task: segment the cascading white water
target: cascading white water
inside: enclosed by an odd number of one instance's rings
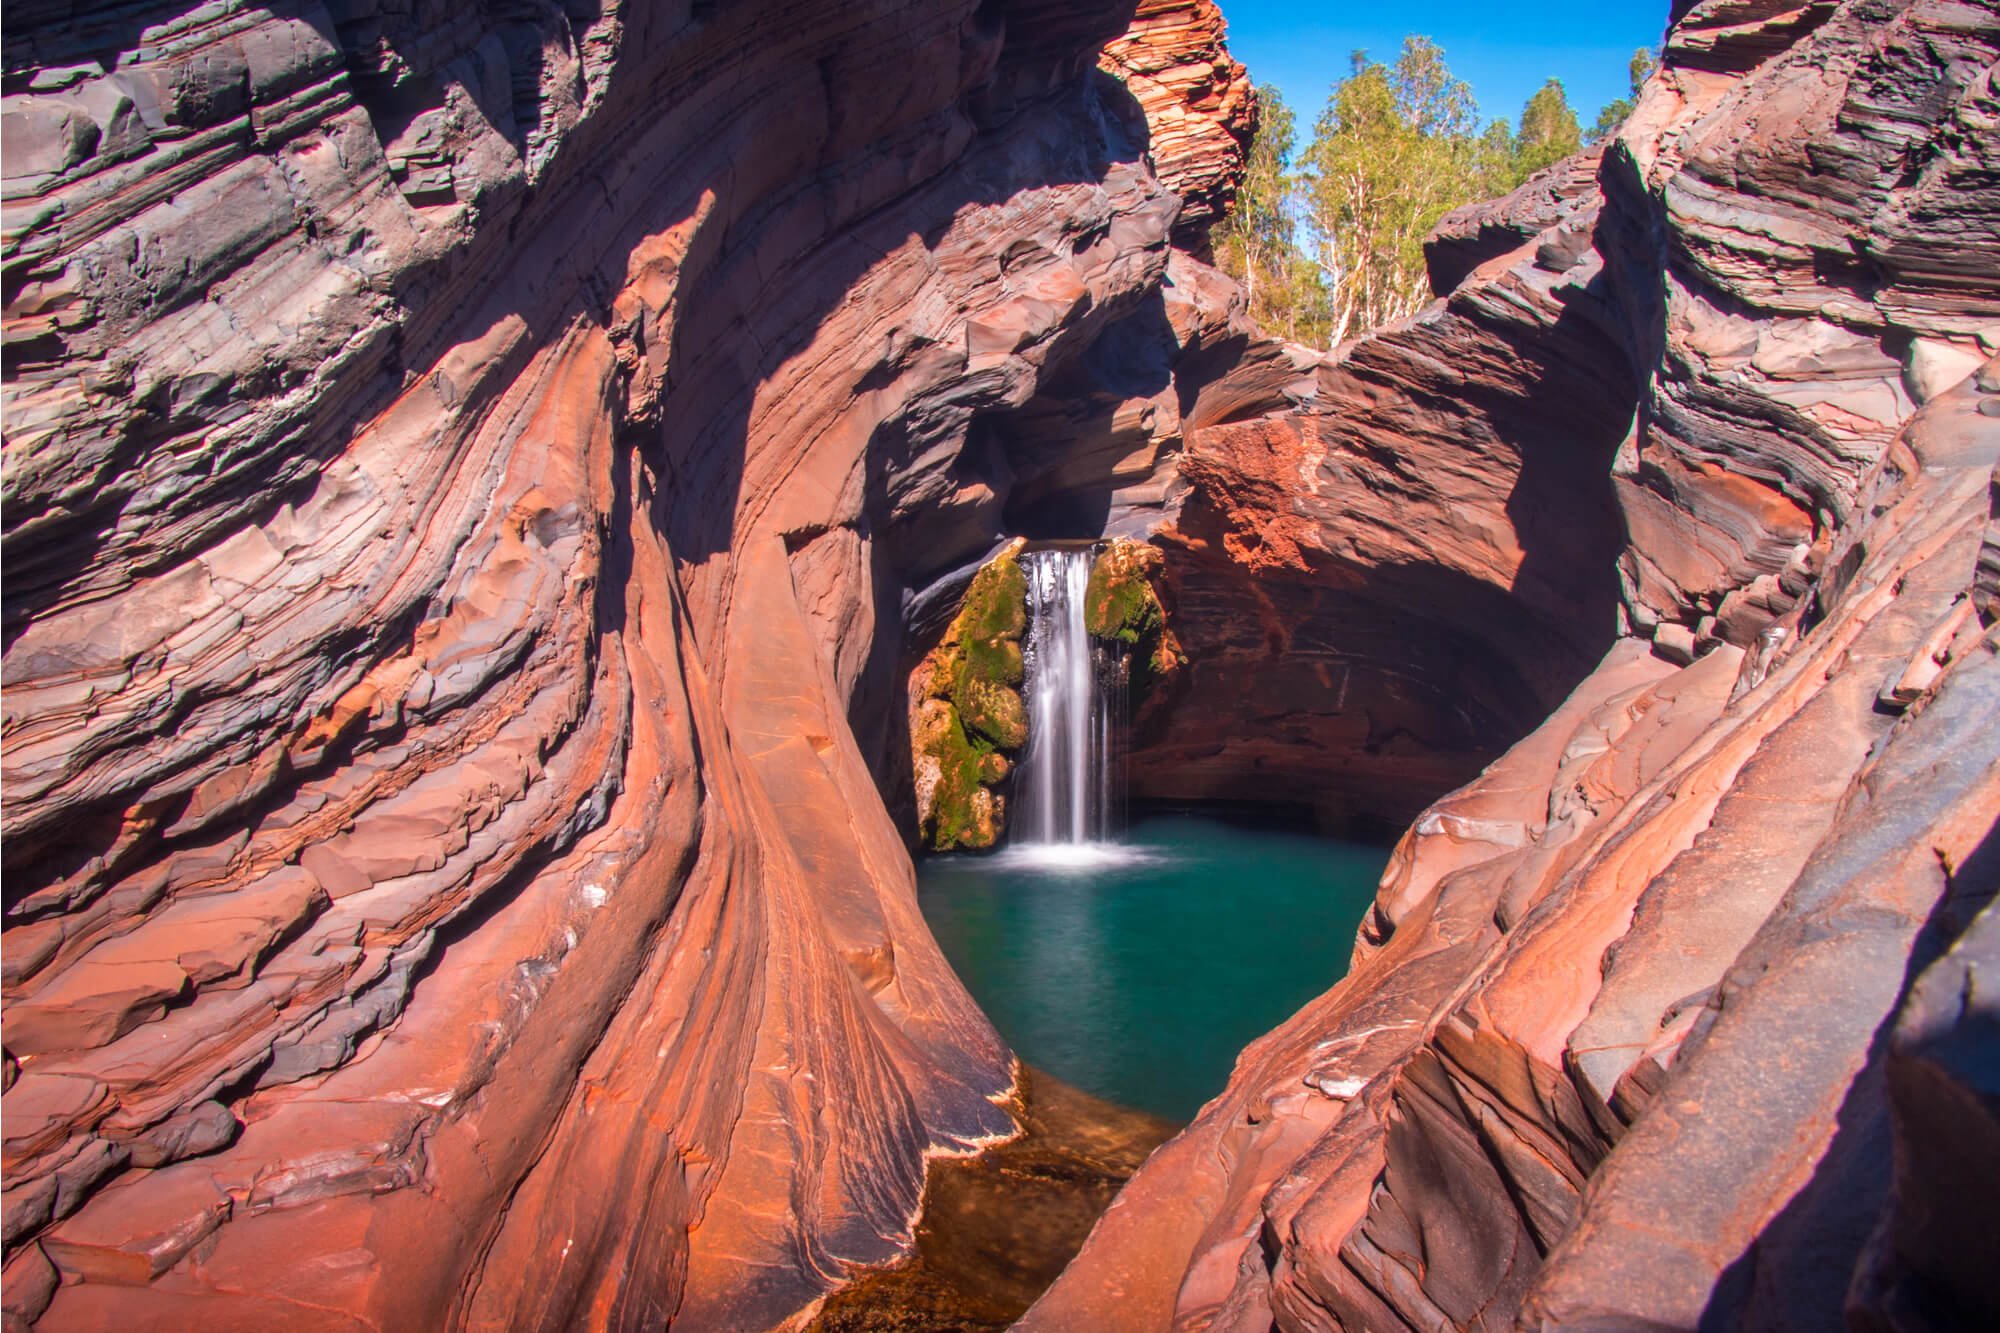
[[[1094,555],[1089,549],[1031,551],[1021,557],[1027,582],[1029,627],[1025,650],[1025,694],[1030,738],[1017,774],[1012,837],[1017,845],[1080,848],[1103,842],[1112,834],[1117,804],[1117,744],[1123,700],[1114,663],[1103,660],[1105,649],[1093,643],[1085,627],[1085,596]]]

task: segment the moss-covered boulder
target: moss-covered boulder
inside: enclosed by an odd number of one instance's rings
[[[992,788],[1006,777],[1012,766],[1003,751],[1018,750],[1027,740],[1026,711],[1018,687],[1024,678],[1021,640],[1027,624],[1027,586],[1018,558],[1023,543],[1017,540],[975,573],[950,628],[913,677],[911,728],[916,801],[922,837],[935,850],[991,848],[1004,830],[1005,798]]]
[[[1154,582],[1164,567],[1164,556],[1157,547],[1121,537],[1109,542],[1093,563],[1085,595],[1085,629],[1094,637],[1123,645],[1128,651],[1132,674],[1130,683],[1135,706],[1142,705],[1147,695],[1174,675],[1186,661]]]

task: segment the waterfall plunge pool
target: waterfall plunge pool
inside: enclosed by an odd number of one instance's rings
[[[920,902],[932,931],[968,989],[1022,1060],[1103,1099],[1184,1122],[1222,1089],[1242,1048],[1344,976],[1355,935],[1387,860],[1389,848],[1177,812],[1137,818],[1117,843],[1025,844],[990,855],[934,856],[919,862]]]

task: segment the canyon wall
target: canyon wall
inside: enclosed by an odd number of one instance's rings
[[[243,3],[11,8],[5,62],[5,1303],[9,1328],[764,1327],[799,1315],[853,1270],[905,1250],[928,1158],[1008,1134],[1012,1057],[954,979],[917,914],[910,857],[869,770],[898,706],[901,596],[993,541],[1006,496],[980,474],[979,419],[1019,407],[1108,328],[1158,306],[1181,204],[1146,155],[1147,116],[1189,107],[1163,166],[1211,214],[1224,204],[1248,128],[1246,86],[1207,3],[1078,6],[1037,0],[391,6],[360,0]]]
[[[1346,982],[1246,1052],[1228,1092],[1139,1176],[1029,1322],[1038,1327],[1385,1327],[1757,1317],[1817,1328],[1845,1290],[1884,1329],[1974,1288],[1963,1179],[1993,1156],[1940,1156],[1937,1125],[1993,1142],[1962,998],[1991,969],[1995,790],[1993,329],[2000,324],[1995,5],[1937,0],[1683,4],[1666,64],[1617,142],[1446,223],[1430,255],[1444,299],[1414,320],[1327,355],[1262,337],[1202,252],[1240,170],[1252,106],[1210,0],[556,3],[184,5],[11,9],[4,75],[6,420],[4,497],[5,1297],[8,1327],[763,1327],[797,1318],[858,1268],[905,1252],[927,1160],[1008,1134],[1012,1058],[946,967],[915,909],[905,680],[978,566],[1010,537],[1149,537],[1187,669],[1138,725],[1135,795],[1224,800],[1296,791],[1323,817],[1408,827]]]
[[[1441,226],[1430,257],[1447,299],[1316,370],[1344,407],[1258,405],[1244,422],[1189,434],[1185,470],[1196,488],[1165,544],[1235,563],[1339,562],[1348,552],[1391,551],[1362,585],[1431,562],[1541,611],[1534,625],[1471,626],[1526,688],[1568,692],[1523,741],[1419,816],[1399,843],[1345,980],[1243,1053],[1227,1090],[1133,1179],[1025,1328],[1959,1328],[2000,1318],[1974,1236],[1990,1236],[1995,1158],[1993,948],[2000,876],[2000,356],[2000,6],[1939,0],[1790,4],[1709,0],[1678,6],[1663,65],[1613,144]],[[1554,593],[1601,544],[1601,503],[1615,504],[1613,598],[1540,659],[1504,649],[1508,632],[1552,634]],[[1507,436],[1502,412],[1554,385],[1546,410]],[[1486,503],[1431,498],[1452,488],[1506,497],[1511,533]],[[1444,402],[1432,386],[1462,372],[1474,387]],[[1597,654],[1572,691],[1560,675],[1580,654]],[[1534,528],[1536,491],[1564,505]],[[1546,449],[1557,478],[1530,482]]]

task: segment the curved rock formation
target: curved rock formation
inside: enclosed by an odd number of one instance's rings
[[[1943,1183],[1937,1136],[1965,1134],[1969,1178],[1990,1178],[1991,1095],[1972,1071],[1994,1056],[1993,1001],[1964,988],[1986,963],[2000,798],[2000,644],[1993,593],[2000,508],[2000,177],[1993,172],[2000,10],[1936,0],[1796,6],[1710,2],[1683,6],[1664,64],[1601,166],[1602,208],[1576,194],[1574,167],[1446,224],[1432,270],[1465,276],[1441,307],[1352,348],[1332,374],[1356,377],[1472,310],[1501,306],[1518,332],[1542,291],[1583,314],[1632,369],[1579,401],[1615,416],[1604,387],[1627,384],[1638,415],[1611,464],[1623,529],[1619,639],[1549,718],[1474,781],[1425,810],[1400,843],[1346,980],[1245,1052],[1227,1090],[1136,1176],[1025,1327],[1241,1328],[1572,1327],[1944,1328],[1978,1325],[1992,1294],[1947,1221],[1969,1210]],[[1316,407],[1244,423],[1260,445],[1228,456],[1223,550],[1280,564],[1347,536],[1311,519],[1313,498],[1337,493],[1326,462],[1292,443],[1324,432]],[[1492,529],[1457,533],[1409,511],[1441,563],[1494,577]],[[1530,340],[1502,328],[1475,382],[1550,383]],[[1333,415],[1422,422],[1439,413],[1433,394],[1386,388]],[[1455,453],[1384,448],[1420,496]],[[1190,432],[1187,469],[1200,492],[1200,433]],[[1360,508],[1356,545],[1386,541]],[[1534,430],[1520,476],[1551,437]]]
[[[400,9],[300,3],[10,11],[6,77],[6,1298],[9,1320],[53,1327],[761,1327],[796,1315],[854,1269],[906,1249],[926,1159],[1007,1134],[1011,1057],[952,977],[916,912],[909,856],[868,769],[897,692],[896,595],[962,558],[938,534],[997,527],[1000,505],[966,440],[1159,291],[1179,205],[1145,160],[1136,104],[1093,66],[1131,9],[1041,1]],[[1164,87],[1180,56],[1149,35]]]
[[[909,798],[906,672],[975,570],[1011,537],[1152,537],[1188,680],[1139,735],[1140,796],[1310,796],[1328,818],[1411,820],[1345,982],[1246,1053],[1231,1088],[1139,1175],[1029,1323],[1046,1328],[1748,1321],[1824,1328],[1850,1287],[1855,1319],[1888,1328],[1979,1304],[1934,1126],[1991,1127],[1967,985],[1990,960],[2000,577],[1996,13],[1984,0],[1690,3],[1621,141],[1447,225],[1432,256],[1450,294],[1419,318],[1325,357],[1257,335],[1230,284],[1194,257],[1237,172],[1251,108],[1209,0],[471,6],[142,4],[15,7],[4,64],[7,429],[4,484],[5,1304],[8,1327],[738,1328],[794,1322],[857,1269],[906,1252],[927,1159],[1007,1135],[1012,1057],[954,980],[917,914],[908,849],[884,802]]]

